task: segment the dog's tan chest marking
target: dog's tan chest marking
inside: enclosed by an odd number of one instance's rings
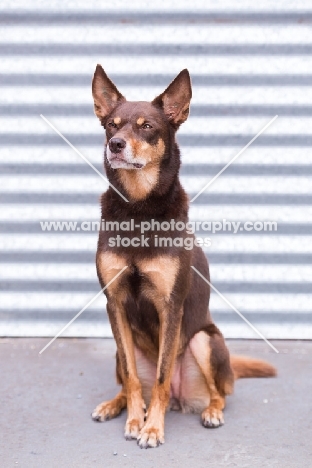
[[[176,279],[177,273],[179,269],[179,259],[168,256],[158,256],[152,259],[146,259],[138,262],[138,267],[140,271],[148,277],[156,291],[158,295],[163,297],[167,301],[168,301],[173,290]]]
[[[102,252],[99,256],[97,261],[99,270],[103,280],[105,284],[109,283],[125,266],[128,266],[124,258],[111,252]],[[123,275],[122,273],[118,278],[109,285],[107,289],[108,292],[113,293],[117,289],[120,279]]]
[[[158,295],[169,301],[173,289],[179,267],[179,259],[174,257],[164,255],[148,259],[141,260],[136,262],[136,265],[140,273],[146,276],[152,284],[153,289],[157,292]],[[129,266],[125,258],[122,256],[109,251],[105,251],[100,254],[97,261],[100,273],[105,284],[109,283],[125,266]],[[120,275],[107,289],[110,291],[116,290],[116,287],[119,283],[118,279],[124,275]]]

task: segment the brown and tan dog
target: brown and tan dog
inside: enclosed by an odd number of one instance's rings
[[[102,421],[116,417],[126,406],[128,411],[125,432],[126,439],[137,439],[140,448],[155,447],[164,442],[164,421],[167,408],[191,412],[201,412],[202,425],[211,429],[224,424],[223,411],[226,396],[232,392],[235,377],[263,377],[275,375],[275,369],[265,362],[247,358],[230,356],[221,333],[213,323],[208,307],[210,292],[209,286],[193,271],[192,265],[209,280],[209,272],[206,256],[197,244],[191,249],[184,249],[183,241],[194,236],[174,228],[165,232],[167,246],[155,247],[156,237],[160,235],[156,230],[149,232],[148,244],[124,246],[111,241],[118,235],[132,239],[140,237],[139,223],[153,220],[161,222],[188,222],[188,198],[179,181],[180,154],[175,137],[176,130],[187,119],[192,94],[189,73],[184,69],[160,96],[149,102],[127,102],[99,64],[95,72],[92,85],[95,112],[106,132],[106,140],[104,160],[107,177],[111,184],[127,198],[127,203],[111,186],[102,196],[102,218],[107,222],[135,220],[135,228],[131,231],[102,230],[99,235],[96,264],[101,288],[110,283],[105,291],[107,298],[107,310],[117,347],[116,362],[117,382],[123,386],[115,398],[99,405],[92,414],[93,420]],[[182,245],[168,241],[178,237],[182,239]],[[115,278],[124,267],[124,272]]]

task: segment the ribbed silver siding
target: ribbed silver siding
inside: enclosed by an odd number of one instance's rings
[[[187,67],[191,73],[194,86],[190,120],[179,131],[183,163],[181,175],[184,186],[192,197],[202,187],[275,115],[280,116],[267,131],[203,194],[191,205],[191,220],[274,221],[278,223],[277,232],[220,232],[211,236],[212,244],[208,250],[213,284],[268,338],[312,338],[312,55],[312,10],[307,11],[306,2],[257,2],[257,10],[248,7],[255,2],[241,2],[239,10],[234,2],[222,2],[222,10],[216,11],[216,2],[203,1],[187,2],[153,2],[152,11],[144,1],[116,2],[73,1],[68,8],[59,0],[50,5],[38,0],[26,5],[22,2],[2,2],[0,46],[1,95],[0,100],[0,240],[1,258],[0,325],[1,335],[22,336],[54,336],[99,290],[94,263],[98,233],[82,232],[69,233],[41,232],[39,220],[100,220],[99,197],[106,184],[46,124],[38,114],[44,114],[101,172],[104,134],[93,114],[90,84],[96,63],[101,63],[129,100],[153,99],[181,69]],[[111,334],[105,311],[105,300],[101,297],[67,329],[67,336],[107,336]],[[215,320],[227,337],[258,337],[217,295],[212,294],[211,310]]]

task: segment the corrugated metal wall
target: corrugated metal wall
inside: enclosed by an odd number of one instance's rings
[[[203,194],[191,205],[191,220],[278,221],[278,232],[221,232],[212,236],[212,246],[207,250],[213,283],[267,338],[312,338],[312,332],[312,135],[312,8],[307,12],[307,2],[233,2],[193,1],[191,11],[189,2],[153,2],[152,6],[140,0],[132,2],[43,2],[36,0],[27,5],[22,1],[1,3],[0,68],[1,77],[0,118],[0,238],[1,260],[0,325],[1,335],[26,336],[54,336],[99,290],[94,263],[98,233],[51,233],[41,231],[39,220],[99,220],[99,196],[106,184],[38,115],[43,114],[102,172],[103,132],[93,114],[90,84],[96,63],[101,63],[129,100],[153,99],[181,69],[187,67],[192,75],[194,88],[190,119],[178,132],[183,156],[182,182],[192,197],[276,114],[280,116],[265,133]],[[99,299],[71,325],[66,334],[72,336],[110,336],[104,297]],[[215,320],[227,337],[258,337],[217,295],[213,293],[211,308]]]

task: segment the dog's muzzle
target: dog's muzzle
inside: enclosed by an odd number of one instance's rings
[[[111,138],[108,143],[108,147],[107,158],[112,168],[116,169],[120,168],[129,169],[140,169],[145,165],[140,162],[136,162],[133,158],[131,154],[129,154],[129,148],[127,148],[127,141],[121,138]]]
[[[109,148],[111,152],[111,153],[118,154],[126,147],[126,142],[124,139],[120,138],[111,138],[109,141]]]

